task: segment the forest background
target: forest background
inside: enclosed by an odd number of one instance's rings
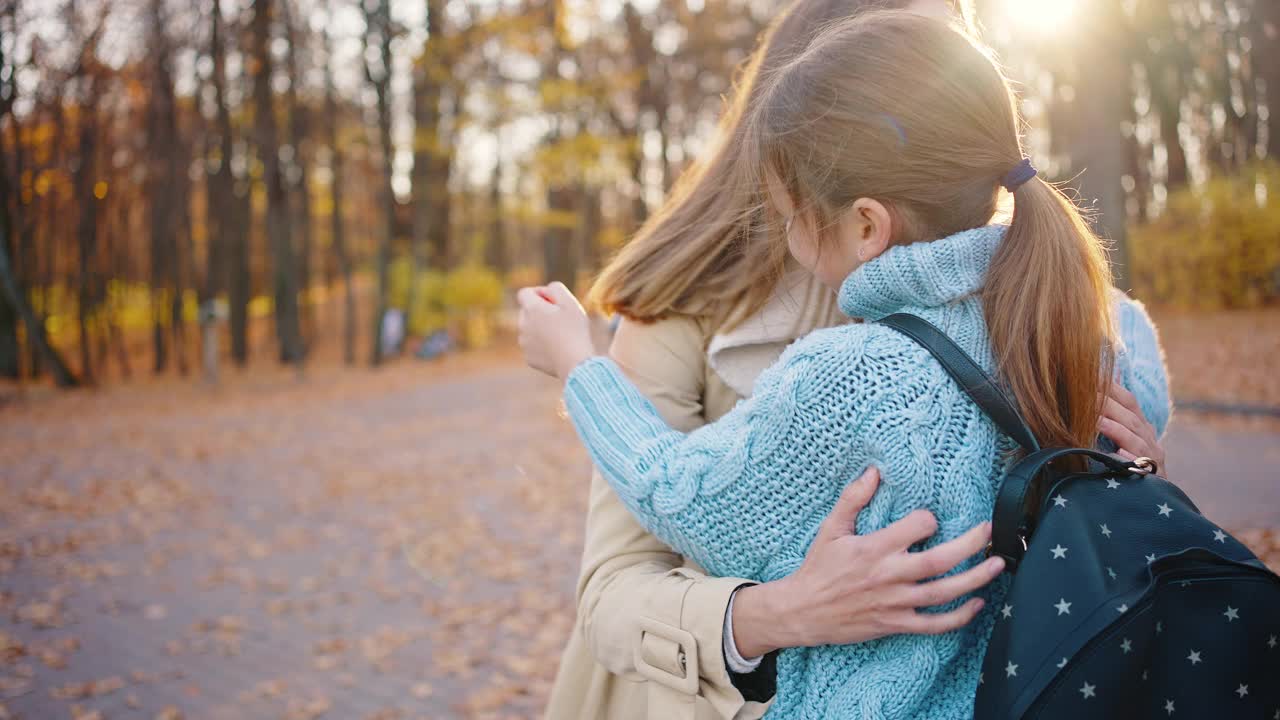
[[[400,309],[413,339],[444,329],[464,346],[486,346],[513,287],[555,278],[582,289],[602,263],[657,208],[676,176],[706,148],[734,73],[780,4],[766,0],[475,0],[203,0],[2,0],[0,15],[0,378],[50,378],[61,386],[101,383],[148,373],[215,371],[216,362],[305,364],[327,346],[347,364],[380,364],[386,349],[376,339],[387,309]],[[1280,4],[1266,0],[982,0],[975,9],[984,34],[1019,83],[1036,163],[1050,177],[1073,186],[1113,245],[1117,283],[1153,306],[1180,310],[1265,309],[1280,299],[1280,59]]]

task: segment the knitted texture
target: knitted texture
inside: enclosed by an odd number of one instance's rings
[[[1116,375],[1120,382],[1136,396],[1145,417],[1162,435],[1170,420],[1172,412],[1164,354],[1154,325],[1141,304],[1116,289],[1113,317],[1121,344],[1117,349]]]
[[[686,435],[669,429],[649,403],[608,359],[590,359],[571,372],[564,395],[569,415],[599,469],[646,529],[714,574],[771,581],[797,569],[819,526],[848,482],[872,464],[881,469],[881,487],[857,521],[863,534],[886,526],[918,508],[928,508],[938,519],[938,531],[923,547],[944,543],[989,518],[1013,445],[958,388],[926,351],[897,332],[874,324],[853,324],[814,332],[791,346],[758,380],[753,395],[717,422]],[[987,607],[969,627],[939,636],[898,635],[860,644],[783,650],[778,662],[778,692],[768,718],[969,718],[986,642],[1007,583],[1003,578],[982,591]],[[994,363],[976,293],[1005,228],[991,225],[933,242],[894,247],[852,274],[841,287],[840,306],[847,315],[874,320],[894,312],[913,312],[938,326],[990,372]],[[1153,332],[1136,332],[1133,328],[1117,372],[1143,400],[1144,409],[1169,406],[1164,372]],[[1134,325],[1146,319],[1135,305]],[[1135,357],[1154,359],[1133,365]]]

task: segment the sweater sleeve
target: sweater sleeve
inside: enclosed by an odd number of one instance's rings
[[[566,720],[598,714],[582,706],[589,685],[601,682],[599,667],[631,680],[638,678],[635,656],[652,657],[668,638],[685,633],[693,638],[698,666],[698,696],[709,704],[718,718],[737,717],[747,700],[766,700],[774,694],[772,687],[776,669],[751,674],[763,691],[745,696],[738,688],[744,677],[731,674],[725,664],[723,627],[730,597],[746,579],[709,577],[684,565],[683,558],[643,528],[600,475],[593,469],[578,590],[578,621],[581,632],[575,632],[563,656],[551,702],[546,713],[547,720]],[[704,424],[704,335],[696,320],[672,317],[649,325],[623,319],[614,337],[609,355],[672,427],[686,432]],[[651,685],[647,700],[653,706],[668,699]],[[653,624],[642,630],[645,620],[661,623],[668,636],[657,633]],[[627,698],[620,687],[611,697]]]
[[[1116,289],[1113,298],[1116,323],[1122,346],[1116,356],[1116,375],[1125,388],[1134,394],[1145,417],[1155,428],[1158,436],[1163,436],[1171,419],[1172,409],[1167,368],[1163,350],[1154,324],[1142,304]]]
[[[656,536],[713,573],[767,581],[794,568],[779,567],[777,562],[801,558],[811,538],[777,533],[776,519],[797,511],[769,487],[788,487],[789,494],[813,498],[821,493],[806,493],[805,485],[844,486],[832,481],[845,470],[837,459],[844,448],[822,425],[799,416],[806,412],[820,413],[836,422],[857,399],[856,391],[823,389],[827,383],[805,381],[815,363],[811,353],[796,353],[794,345],[781,362],[762,374],[753,395],[720,420],[686,435],[672,430],[611,360],[597,357],[578,366],[568,377],[565,394],[567,412],[595,463],[631,512]],[[790,532],[807,533],[811,528],[803,527]],[[844,431],[833,435],[843,438],[852,434]],[[788,486],[777,484],[785,476]]]

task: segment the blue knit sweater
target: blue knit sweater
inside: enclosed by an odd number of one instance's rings
[[[791,346],[758,380],[753,395],[717,422],[686,435],[669,429],[649,403],[608,359],[596,358],[579,365],[569,376],[565,396],[569,414],[597,466],[638,520],[658,537],[714,574],[774,581],[797,570],[819,526],[848,482],[872,464],[882,470],[881,488],[857,520],[860,532],[882,528],[920,507],[936,515],[939,528],[926,547],[952,539],[990,517],[1011,444],[921,347],[894,331],[875,324],[851,324],[812,333]],[[1002,579],[981,592],[988,602],[978,619],[962,630],[938,636],[898,635],[854,645],[788,649],[778,659],[778,692],[768,718],[970,718],[986,642],[1006,584]],[[912,312],[936,324],[990,372],[994,369],[980,302],[976,294],[1005,228],[991,225],[936,241],[895,247],[850,275],[840,291],[840,306],[849,316],[874,320],[894,312]],[[1161,433],[1169,417],[1167,383],[1156,335],[1141,307],[1117,294],[1116,315],[1126,347],[1118,352],[1117,375],[1138,397],[1147,416]]]

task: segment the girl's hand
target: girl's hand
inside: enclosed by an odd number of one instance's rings
[[[523,288],[517,294],[517,301],[520,307],[519,324],[519,340],[526,362],[530,367],[563,380],[573,368],[594,354],[587,315],[575,297],[562,283],[554,282],[549,285]]]
[[[919,613],[916,609],[945,604],[986,585],[1004,570],[1004,560],[993,557],[962,573],[924,582],[948,571],[983,550],[990,539],[990,523],[983,523],[958,538],[923,552],[908,552],[908,547],[933,535],[938,523],[929,511],[917,510],[889,526],[864,537],[855,534],[856,517],[872,498],[879,481],[878,471],[873,467],[848,486],[822,525],[801,567],[793,574],[778,581],[741,588],[735,597],[733,611],[734,641],[744,657],[756,657],[779,648],[862,642],[892,634],[941,634],[968,624],[983,607],[983,599],[973,598],[958,608],[945,613]]]
[[[1132,460],[1138,457],[1148,457],[1155,461],[1160,474],[1166,474],[1164,449],[1157,439],[1155,428],[1146,420],[1134,395],[1117,382],[1113,382],[1104,401],[1103,415],[1099,424],[1099,432],[1118,446],[1117,454],[1125,460]]]

